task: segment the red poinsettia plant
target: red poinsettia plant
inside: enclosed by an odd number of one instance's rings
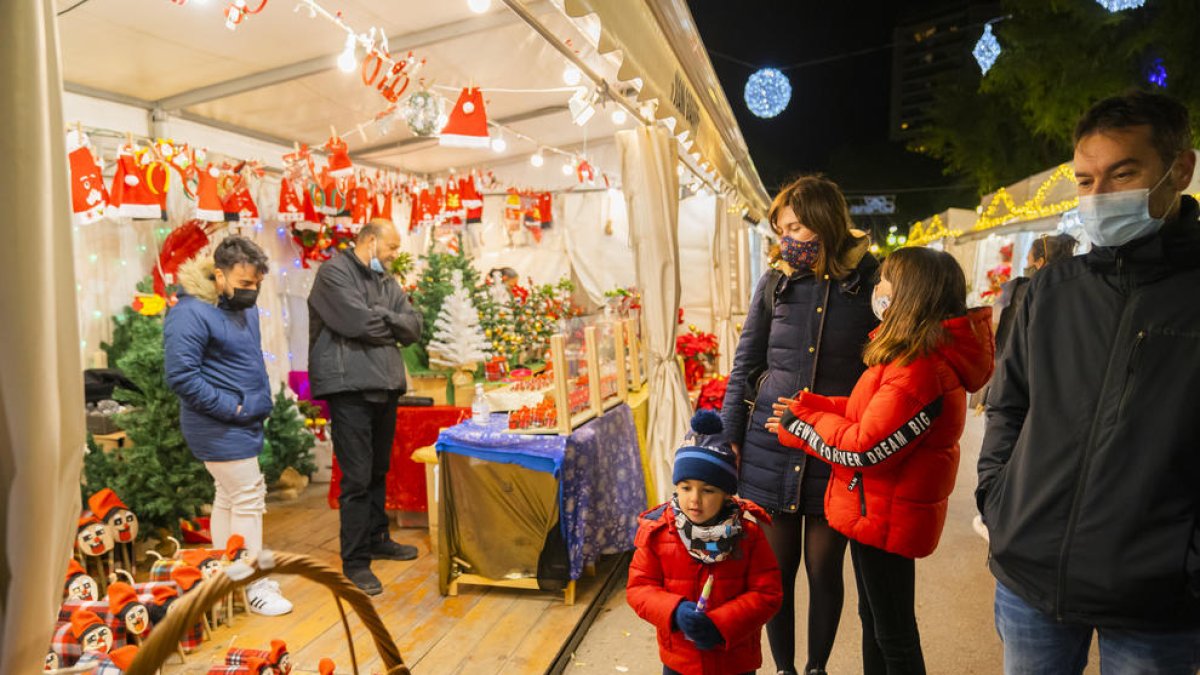
[[[678,336],[676,340],[676,353],[683,358],[686,387],[691,390],[696,387],[715,363],[718,353],[718,342],[716,336],[712,333],[700,331],[693,323],[689,328],[689,332]]]
[[[701,387],[696,406],[697,410],[706,409],[720,410],[722,408],[728,384],[728,376],[722,376],[711,379]]]

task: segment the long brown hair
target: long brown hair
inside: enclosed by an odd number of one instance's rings
[[[778,234],[783,234],[777,222],[783,207],[791,207],[801,224],[815,233],[821,245],[813,270],[818,277],[827,274],[835,278],[844,278],[851,270],[842,260],[843,252],[854,243],[850,231],[852,223],[845,199],[836,183],[821,174],[812,174],[799,177],[784,187],[773,200],[768,216],[772,229]],[[778,252],[774,250],[772,254],[773,262],[778,259]]]
[[[887,256],[879,273],[892,284],[891,301],[878,332],[864,351],[864,361],[869,367],[898,360],[904,365],[935,350],[945,338],[942,321],[966,313],[966,283],[964,273],[955,259],[947,253],[925,248],[916,247],[899,249]]]

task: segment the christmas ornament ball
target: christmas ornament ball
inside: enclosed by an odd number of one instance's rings
[[[415,136],[426,137],[436,134],[440,129],[439,119],[443,113],[443,103],[441,98],[427,90],[420,90],[410,95],[403,105],[402,116]]]

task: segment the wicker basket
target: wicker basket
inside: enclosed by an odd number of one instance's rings
[[[219,574],[202,582],[191,592],[179,599],[163,623],[156,627],[149,638],[139,650],[126,675],[152,675],[172,655],[188,627],[195,625],[212,606],[235,590],[269,574],[288,574],[301,576],[325,586],[334,594],[349,644],[353,671],[357,675],[359,671],[349,625],[342,602],[347,601],[371,634],[387,675],[411,675],[403,660],[395,643],[379,616],[370,598],[335,569],[310,557],[298,554],[265,552],[260,558],[273,556],[274,566],[269,569],[256,569],[250,576],[236,581],[226,574]]]

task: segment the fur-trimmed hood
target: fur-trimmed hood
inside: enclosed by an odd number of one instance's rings
[[[213,273],[215,266],[211,256],[202,254],[195,257],[181,265],[178,272],[178,280],[183,291],[192,296],[211,305],[217,306],[218,294],[213,277]]]

